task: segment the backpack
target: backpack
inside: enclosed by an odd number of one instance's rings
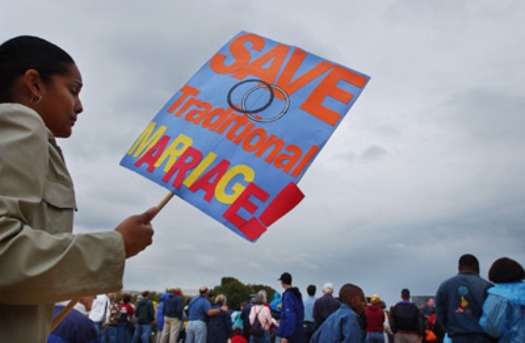
[[[138,323],[143,325],[146,324],[151,323],[155,319],[153,306],[151,300],[145,298],[145,299],[140,300],[135,310],[135,318]]]
[[[106,315],[106,320],[104,324],[104,326],[113,326],[117,325],[121,314],[117,303],[110,303],[108,314],[107,312]]]
[[[135,310],[135,315],[139,314],[139,315],[143,312],[141,311],[147,312],[147,307],[148,303],[146,299],[142,299],[137,305],[136,309]]]
[[[265,331],[258,317],[259,312],[261,311],[260,309],[258,313],[257,311],[255,317],[253,324],[251,326],[251,335],[254,336],[258,337],[259,336],[263,336]]]

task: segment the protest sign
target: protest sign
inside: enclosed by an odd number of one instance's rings
[[[299,49],[251,33],[241,32],[220,49],[161,109],[137,139],[121,161],[122,165],[152,180],[198,208],[244,238],[254,242],[271,225],[298,204],[304,196],[297,184],[355,101],[369,80],[368,76]]]

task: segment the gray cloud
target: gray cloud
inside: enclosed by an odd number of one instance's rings
[[[27,33],[39,35],[64,47],[73,55],[83,74],[85,86],[82,95],[85,108],[70,139],[61,142],[76,185],[79,207],[75,230],[81,232],[111,229],[127,216],[157,204],[168,191],[117,164],[131,144],[169,97],[231,37],[243,29],[301,48],[372,76],[370,83],[299,184],[306,197],[298,207],[275,224],[254,244],[248,243],[182,200],[174,198],[155,220],[154,245],[126,264],[125,287],[131,289],[195,288],[202,284],[217,285],[222,276],[234,276],[247,283],[264,283],[279,289],[277,278],[283,270],[290,271],[299,287],[332,281],[337,288],[347,282],[358,283],[368,294],[377,293],[391,304],[398,299],[400,288],[409,287],[413,294],[432,294],[442,280],[454,274],[459,255],[469,251],[479,257],[484,277],[492,261],[504,254],[524,263],[525,189],[520,181],[525,171],[522,109],[525,48],[514,38],[524,30],[525,6],[517,1],[462,1],[456,2],[401,0],[375,3],[339,1],[321,4],[317,1],[288,2],[204,1],[180,4],[164,1],[153,4],[135,4],[121,1],[72,4],[63,0],[44,5],[30,0],[1,4],[0,17],[0,39]]]

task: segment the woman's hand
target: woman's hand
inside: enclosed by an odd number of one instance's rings
[[[138,215],[134,215],[129,217],[120,223],[114,230],[118,232],[122,235],[126,254],[126,258],[132,257],[143,250],[152,243],[152,237],[154,232],[150,222],[158,212],[158,209],[154,207],[143,213]]]

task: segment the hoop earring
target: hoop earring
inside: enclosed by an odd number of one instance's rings
[[[36,105],[40,103],[42,99],[42,95],[36,96],[33,95],[30,100],[30,102],[34,105]]]

